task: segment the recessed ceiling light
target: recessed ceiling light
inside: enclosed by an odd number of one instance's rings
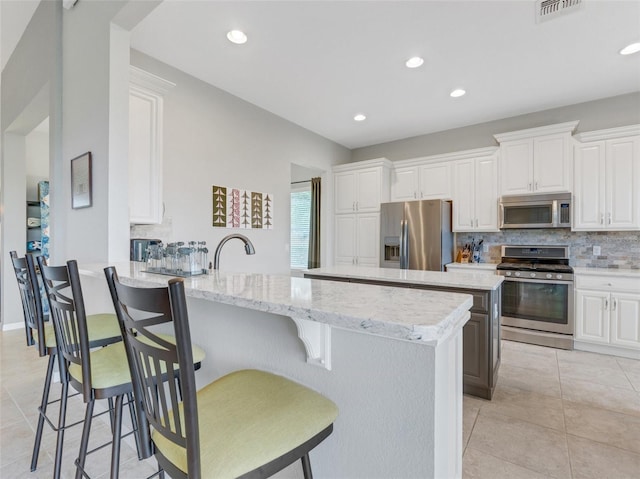
[[[424,59],[420,57],[416,56],[407,60],[405,64],[409,68],[417,68],[424,64]]]
[[[466,94],[466,91],[463,89],[456,89],[452,91],[451,90],[450,96],[454,98],[460,97]]]
[[[619,53],[622,55],[628,55],[639,52],[640,50],[640,42],[636,43],[633,43],[621,49]]]
[[[243,44],[247,42],[247,37],[245,33],[239,30],[232,30],[227,33],[227,37],[230,42],[237,44]]]
[[[361,113],[357,113],[353,118],[355,121],[360,122],[365,120],[366,118],[367,117],[363,114]]]

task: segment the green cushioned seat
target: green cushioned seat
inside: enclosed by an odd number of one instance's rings
[[[121,336],[121,330],[116,315],[111,313],[101,313],[87,316],[87,323],[89,342]],[[44,328],[47,348],[56,348],[56,342],[54,328],[52,321],[44,322]],[[35,341],[38,341],[38,331],[34,329],[33,332]]]
[[[301,385],[277,375],[255,370],[242,370],[230,374],[219,379],[200,390],[197,395],[201,458],[201,470],[204,478],[235,478],[277,458],[308,440],[333,423],[339,413],[336,405],[325,397]],[[157,431],[152,431],[152,438],[159,452],[183,471],[187,471],[186,450],[165,438]]]
[[[193,362],[194,364],[201,363],[205,358],[205,353],[203,349],[196,345],[192,344],[192,350]],[[167,334],[157,334],[157,336],[163,339],[172,344],[176,345],[176,340],[175,336]],[[144,341],[141,337],[141,342],[148,342]]]
[[[124,344],[123,342],[118,342],[91,352],[91,376],[92,388],[97,389],[105,389],[127,384],[131,382],[130,372]],[[81,384],[82,382],[82,369],[81,365],[71,363],[68,368],[69,375]]]
[[[131,379],[129,367],[123,341],[91,352],[91,362],[92,386],[97,389],[107,388],[129,383]],[[69,365],[69,372],[71,376],[80,383],[82,383],[82,375],[81,366],[76,364]],[[205,355],[204,351],[195,344],[192,348],[193,352],[194,364],[200,362],[204,359]],[[157,335],[171,343],[175,344],[175,337],[170,335],[162,334]],[[144,337],[144,342],[152,342]],[[164,373],[167,370],[162,368]]]

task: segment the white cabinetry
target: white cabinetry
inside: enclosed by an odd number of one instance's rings
[[[379,159],[343,165],[334,168],[334,197],[335,213],[366,212],[380,211],[380,203],[389,201],[389,174],[391,163],[385,159]]]
[[[498,231],[498,161],[495,147],[486,149],[472,150],[465,153],[466,158],[457,160],[453,164],[453,231]]]
[[[572,191],[572,149],[573,141],[571,134],[579,123],[575,121],[561,124],[493,135],[500,144],[500,161],[501,195]]]
[[[335,220],[336,244],[335,248],[336,254],[335,263],[338,265],[353,265],[374,266],[379,266],[379,237],[380,233],[379,218],[379,213],[357,213],[336,215]]]
[[[640,229],[640,126],[635,126],[587,133],[578,136],[583,142],[575,146],[575,159],[574,200],[573,204],[574,230],[631,230]]]
[[[163,96],[174,84],[135,67],[130,66],[129,113],[129,215],[131,223],[144,224],[162,223],[163,213],[162,187],[162,159],[163,121]]]
[[[391,162],[385,159],[378,159],[338,166],[333,169],[334,177],[334,203],[335,219],[334,223],[335,253],[335,264],[378,266],[379,262],[380,210],[380,203],[389,201]]]
[[[451,199],[452,193],[452,165],[451,161],[445,161],[435,162],[422,160],[412,160],[397,162],[394,170],[392,174],[391,193],[391,201],[407,201],[425,199]]]
[[[576,321],[575,348],[640,358],[640,273],[630,273],[628,277],[618,273],[614,275],[604,273],[595,275],[576,274],[576,286],[575,315]]]

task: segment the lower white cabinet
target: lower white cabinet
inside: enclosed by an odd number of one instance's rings
[[[602,345],[612,348],[619,348],[640,350],[640,275],[627,277],[615,275],[578,275],[576,277],[576,309],[575,313],[576,323],[575,339],[578,344],[582,342]],[[616,353],[610,349],[605,352]]]
[[[357,265],[378,267],[379,263],[379,238],[380,234],[379,213],[362,213],[358,214],[341,214],[335,216],[335,265]]]

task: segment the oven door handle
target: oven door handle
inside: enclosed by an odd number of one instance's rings
[[[535,283],[562,284],[566,284],[570,285],[575,282],[572,280],[545,279],[526,278],[522,278],[502,276],[505,278],[505,282],[509,281],[518,282]]]

